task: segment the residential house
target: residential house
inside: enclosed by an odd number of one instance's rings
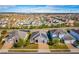
[[[48,41],[48,37],[46,32],[42,32],[36,31],[38,32],[33,32],[30,38],[30,43],[47,43]]]
[[[50,30],[49,33],[51,37],[51,39],[55,37],[57,37],[61,39],[63,38],[65,34],[63,30]]]
[[[19,36],[17,31],[13,31],[11,32],[4,38],[5,42],[11,43],[9,42],[17,43],[19,39]]]

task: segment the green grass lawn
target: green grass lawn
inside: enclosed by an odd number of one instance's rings
[[[10,52],[37,52],[38,50],[38,44],[28,44],[28,45],[22,48],[21,47],[15,48],[14,47],[8,50]]]
[[[27,49],[38,49],[38,44],[30,44],[24,47]]]
[[[0,49],[1,49],[3,45],[0,41]]]
[[[30,50],[24,49],[16,49],[12,50],[14,49],[10,50],[12,49],[8,50],[8,52],[37,52],[37,50],[35,49]]]
[[[67,46],[63,43],[57,43],[59,44],[49,45],[49,48],[51,52],[69,52],[69,50]]]
[[[52,44],[50,45],[49,46],[50,51],[53,52],[62,52],[69,51],[68,47],[66,46],[64,42],[63,43],[61,39],[56,37],[57,38],[53,38],[52,40]]]

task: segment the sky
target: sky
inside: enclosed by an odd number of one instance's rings
[[[79,13],[79,5],[0,5],[0,12],[11,12],[24,13]]]

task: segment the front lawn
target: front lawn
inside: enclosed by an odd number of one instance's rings
[[[27,40],[22,39],[18,39],[20,40],[15,44],[14,45],[10,50],[9,48],[9,52],[37,52],[38,50],[38,44],[30,43],[30,32],[28,38],[25,39]]]
[[[57,38],[53,38],[52,41],[48,42],[52,44],[48,44],[49,46],[50,51],[53,52],[62,52],[69,51],[68,47],[66,46],[62,39],[55,37]]]
[[[0,41],[0,49],[1,49],[3,45]]]
[[[8,52],[27,52],[25,53],[30,52],[37,52],[37,50],[35,49],[9,49]]]
[[[30,44],[22,48],[21,47],[15,48],[14,47],[10,49],[9,48],[9,52],[37,52],[38,50],[38,44]]]
[[[57,44],[49,45],[49,48],[51,52],[69,52],[69,50],[67,46],[63,43],[59,43]]]
[[[38,49],[38,44],[30,44],[24,47],[27,49]]]

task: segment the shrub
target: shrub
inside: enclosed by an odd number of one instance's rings
[[[19,41],[13,45],[15,46],[13,47],[22,47],[24,44],[24,40],[23,39],[19,39]]]
[[[58,38],[53,38],[52,42],[55,44],[60,43],[60,39]]]
[[[54,42],[50,41],[49,40],[48,45],[53,45],[53,43]]]

